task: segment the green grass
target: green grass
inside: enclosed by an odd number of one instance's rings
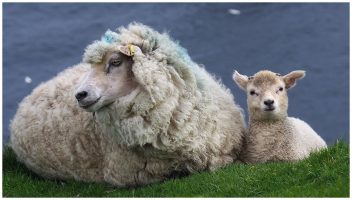
[[[272,163],[252,165],[234,164],[214,172],[204,172],[198,173],[179,179],[173,179],[160,183],[137,188],[119,189],[110,186],[106,184],[92,183],[92,184],[73,181],[51,181],[43,179],[31,172],[23,165],[16,161],[14,153],[9,149],[5,150],[3,156],[3,196],[8,197],[109,197],[307,197],[349,197],[349,148],[348,144],[338,141],[335,145],[331,146],[326,150],[313,154],[308,159],[295,163]]]

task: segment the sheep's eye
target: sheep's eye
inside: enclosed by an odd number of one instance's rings
[[[116,67],[120,66],[122,62],[121,60],[117,59],[113,59],[110,61],[110,65]]]
[[[250,92],[250,96],[251,94],[252,96],[256,94],[254,90],[251,90]]]
[[[279,90],[276,91],[277,95],[278,93],[283,91],[283,87],[280,87]]]

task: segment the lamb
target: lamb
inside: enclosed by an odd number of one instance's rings
[[[247,163],[261,163],[271,161],[296,161],[306,158],[311,152],[319,150],[327,146],[324,140],[305,122],[297,118],[287,117],[288,101],[287,90],[295,86],[297,80],[305,77],[305,71],[293,71],[285,76],[265,70],[257,73],[253,76],[249,77],[242,75],[235,71],[233,75],[233,79],[238,86],[247,93],[247,100],[249,115],[249,127],[246,135],[243,149],[241,153],[241,160]]]
[[[121,26],[117,32],[107,31],[101,40],[94,42],[86,48],[82,63],[67,69],[52,79],[40,85],[21,102],[11,125],[11,145],[19,160],[39,175],[52,179],[73,179],[89,182],[106,182],[120,187],[144,185],[164,180],[176,173],[188,174],[203,170],[215,170],[236,160],[241,150],[245,126],[242,109],[236,104],[230,91],[191,59],[186,51],[165,33],[161,34],[149,27],[138,23],[132,23],[126,28]]]

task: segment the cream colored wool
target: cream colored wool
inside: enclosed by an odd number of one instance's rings
[[[209,169],[213,170],[235,161],[242,147],[242,138],[245,130],[245,126],[241,108],[236,104],[229,90],[190,59],[186,51],[165,34],[161,34],[142,24],[132,23],[126,28],[120,27],[117,40],[111,43],[96,41],[87,48],[82,63],[67,69],[51,80],[39,86],[29,95],[21,103],[11,125],[11,145],[19,159],[39,175],[49,178],[69,179],[73,178],[82,181],[107,182],[117,186],[142,185],[163,180],[175,171],[191,172]],[[93,114],[85,111],[78,106],[73,94],[90,69],[90,64],[99,63],[107,52],[117,50],[117,45],[135,44],[144,52],[133,57],[132,71],[139,85],[133,92],[100,109]]]
[[[233,78],[239,87],[247,92],[248,96],[247,100],[249,113],[249,124],[248,133],[246,134],[243,149],[241,153],[241,160],[247,163],[259,163],[271,161],[294,161],[303,159],[309,156],[311,152],[319,150],[327,146],[324,140],[305,122],[299,119],[291,117],[287,117],[288,99],[286,89],[292,88],[295,84],[296,80],[304,77],[304,71],[294,71],[284,77],[266,70],[257,73],[252,77],[248,77],[235,72]],[[274,100],[276,108],[274,111],[266,112],[262,110],[263,101],[269,98]],[[251,91],[255,91],[255,95],[250,95]],[[280,92],[280,86],[282,89]]]

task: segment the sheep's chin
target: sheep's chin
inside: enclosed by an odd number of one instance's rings
[[[90,112],[96,112],[103,108],[104,108],[111,105],[111,104],[115,102],[113,101],[107,101],[102,98],[103,99],[101,99],[93,105],[87,108],[84,108],[85,111]]]
[[[100,100],[96,103],[90,107],[84,109],[85,111],[90,112],[96,112],[108,107],[112,105],[116,102],[128,102],[135,98],[136,95],[140,92],[140,88],[138,87],[136,88],[128,94],[118,98],[110,100],[105,98],[105,96],[102,96]]]

